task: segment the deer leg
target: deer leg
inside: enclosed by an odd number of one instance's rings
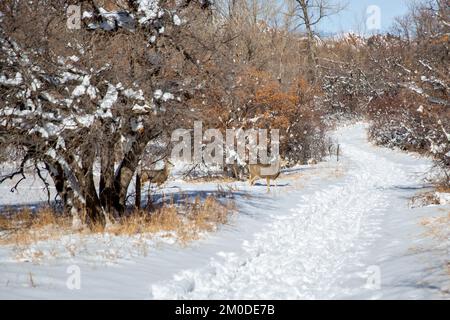
[[[232,169],[233,169],[234,174],[234,178],[239,180],[239,176],[237,171],[236,166],[233,165]]]
[[[270,191],[270,178],[266,178],[267,190],[269,194]]]

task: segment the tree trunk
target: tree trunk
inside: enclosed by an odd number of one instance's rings
[[[97,194],[93,177],[93,170],[91,169],[86,176],[86,180],[85,180],[83,193],[86,200],[86,215],[89,220],[89,225],[98,225],[105,226],[107,221],[106,215],[103,209],[99,198]]]
[[[307,39],[308,61],[308,79],[311,83],[315,82],[316,78],[316,74],[317,60],[314,41],[314,32],[313,32],[310,18],[307,3],[302,0],[300,3],[304,19],[305,27],[307,35]]]
[[[101,173],[99,189],[100,203],[108,215],[112,214],[113,203],[114,191],[114,151],[113,146],[109,143],[104,147],[102,148],[101,163]]]
[[[136,177],[135,194],[136,192],[135,199],[135,208],[138,210],[142,209],[141,208],[141,177],[140,173],[138,173],[137,172]]]
[[[147,131],[140,135],[133,143],[128,153],[124,157],[124,158],[120,164],[115,177],[114,184],[114,208],[120,217],[125,211],[127,192],[135,172],[146,146],[149,141],[154,139],[162,133],[158,132],[152,135],[152,131]]]
[[[95,186],[94,177],[94,165],[97,155],[97,151],[91,148],[91,144],[87,142],[80,151],[84,154],[81,160],[82,169],[81,171],[82,175],[78,174],[78,179],[81,186],[83,197],[85,201],[85,209],[87,222],[91,227],[96,225],[105,226],[108,220],[108,218],[101,204],[101,202]]]
[[[73,227],[76,229],[81,229],[84,223],[83,219],[80,215],[84,210],[84,206],[82,202],[78,199],[76,199],[74,192],[64,172],[64,170],[59,163],[46,159],[45,165],[54,183],[57,192],[61,200],[63,206],[63,210],[64,214],[71,215],[73,220]]]

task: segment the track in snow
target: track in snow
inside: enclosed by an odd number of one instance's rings
[[[343,151],[342,165],[346,168],[345,177],[306,195],[300,190],[294,191],[290,196],[292,207],[279,215],[254,236],[253,240],[244,242],[239,253],[220,253],[218,258],[212,258],[208,265],[199,269],[185,270],[176,274],[171,282],[152,284],[151,289],[151,297],[155,299],[313,299],[351,297],[366,289],[369,255],[375,242],[380,238],[385,216],[398,209],[407,210],[407,199],[401,199],[394,190],[411,188],[419,183],[422,177],[417,173],[425,173],[430,166],[426,161],[419,162],[406,155],[400,155],[371,146],[366,139],[365,129],[363,124],[340,130],[337,135]]]

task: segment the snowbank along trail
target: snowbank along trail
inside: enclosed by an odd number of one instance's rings
[[[367,142],[365,125],[357,125],[341,129],[336,134],[342,147],[343,155],[341,166],[345,167],[345,176],[334,183],[325,184],[306,194],[303,190],[293,191],[289,196],[288,205],[280,205],[280,210],[264,228],[255,234],[254,239],[243,243],[241,253],[221,253],[205,267],[193,270],[184,270],[175,275],[171,282],[151,285],[151,297],[157,299],[307,299],[364,297],[371,298],[389,298],[393,294],[406,297],[429,297],[435,293],[428,290],[419,290],[419,295],[408,296],[408,289],[398,291],[394,280],[388,275],[387,280],[392,283],[383,283],[383,266],[396,265],[398,275],[408,272],[408,267],[393,257],[398,250],[394,247],[393,253],[388,249],[396,241],[394,237],[382,233],[396,227],[385,224],[393,221],[390,216],[401,216],[406,220],[411,220],[407,199],[414,189],[421,187],[423,176],[431,164],[426,160],[397,152],[374,147]],[[405,256],[408,249],[406,244],[400,254]]]

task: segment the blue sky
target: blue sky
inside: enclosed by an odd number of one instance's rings
[[[331,18],[324,20],[317,29],[324,32],[348,32],[352,31],[357,32],[366,32],[364,28],[366,21],[366,11],[369,6],[374,5],[378,6],[380,8],[381,18],[381,31],[385,32],[389,30],[395,17],[405,14],[407,11],[407,0],[347,0],[348,5],[346,9],[338,15],[334,16]]]

